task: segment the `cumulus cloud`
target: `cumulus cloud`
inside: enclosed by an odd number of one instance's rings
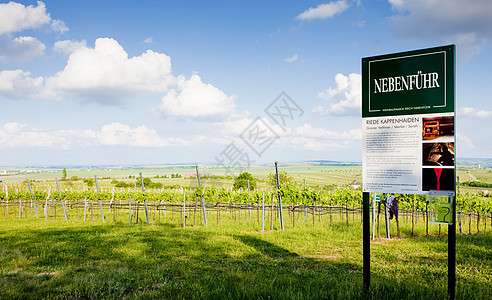
[[[360,143],[362,134],[360,128],[341,132],[332,131],[325,128],[318,128],[314,127],[310,124],[305,124],[290,131],[290,133],[281,137],[276,143],[277,144],[282,147],[294,147],[300,149],[319,151],[338,149],[340,150],[353,148],[356,144]]]
[[[69,40],[62,40],[64,41],[59,41],[55,42],[54,47],[53,47],[55,51],[61,53],[70,54],[77,50],[81,49],[85,49],[87,48],[87,44],[86,40],[79,41]]]
[[[63,33],[69,30],[63,21],[59,20],[52,20],[49,13],[46,12],[46,5],[42,2],[38,1],[36,6],[31,5],[27,6],[14,2],[10,2],[5,4],[0,4],[0,61],[8,62],[23,61],[28,61],[40,56],[44,55],[45,45],[36,38],[28,36],[21,36],[12,39],[11,34],[13,33],[31,29],[39,29],[48,24],[54,32]]]
[[[155,109],[160,114],[179,117],[203,118],[208,120],[229,117],[235,110],[235,96],[230,96],[211,84],[204,83],[198,75],[194,74],[188,80],[182,75],[175,77],[172,73],[171,58],[167,55],[149,50],[136,57],[129,57],[125,50],[114,39],[106,38],[100,38],[96,40],[94,48],[87,47],[85,40],[81,41],[59,41],[54,44],[54,51],[69,54],[67,64],[63,70],[50,77],[44,77],[32,78],[30,73],[19,70],[0,72],[0,95],[13,98],[21,96],[59,100],[67,97],[83,102],[89,101],[105,105],[123,105],[140,95],[149,94],[162,98],[162,104]]]
[[[261,125],[261,126],[257,128],[264,129],[268,128],[272,130],[265,130],[262,134],[266,137],[281,136],[285,136],[289,135],[292,131],[292,129],[284,127],[277,123],[273,123],[268,119],[264,117],[262,118],[252,118],[249,112],[247,112],[242,115],[237,114],[233,115],[226,120],[221,122],[217,122],[215,125],[219,130],[222,136],[234,137],[238,137],[243,134],[244,135],[250,135],[247,131],[248,129],[252,129],[255,127],[253,123]]]
[[[327,18],[331,18],[335,15],[343,12],[347,10],[350,5],[344,0],[333,2],[332,0],[330,3],[320,4],[315,8],[311,7],[297,16],[296,19],[301,20],[323,19]]]
[[[250,112],[246,112],[242,115],[233,115],[229,118],[221,122],[214,123],[214,125],[219,131],[222,136],[232,137],[236,137],[240,135],[254,120],[254,118],[250,117]]]
[[[352,73],[347,76],[340,73],[335,76],[336,87],[327,89],[326,91],[317,93],[319,97],[330,101],[329,107],[326,109],[321,106],[318,107],[313,111],[321,114],[342,115],[353,115],[360,114],[361,106],[361,74]]]
[[[12,39],[0,38],[0,60],[5,62],[20,61],[29,61],[37,57],[44,55],[45,48],[46,48],[44,44],[35,38],[28,36],[22,36]]]
[[[466,135],[458,133],[456,136],[457,140],[457,144],[459,144],[459,147],[463,147],[471,149],[477,148],[476,147],[471,140],[471,139],[466,136]]]
[[[272,123],[268,118],[259,118],[255,119],[247,115],[237,115],[233,118],[222,122],[216,123],[215,127],[219,129],[219,134],[227,138],[228,144],[232,140],[236,141],[241,144],[248,143],[249,133],[247,130],[253,123],[261,121],[266,126],[259,126],[263,129],[261,135],[262,138],[276,138],[272,146],[284,149],[301,149],[317,151],[332,149],[346,149],[353,148],[355,144],[360,144],[362,139],[362,132],[360,128],[353,129],[340,132],[333,131],[326,128],[313,127],[310,123],[294,128],[285,128],[277,124]],[[265,130],[267,125],[271,130]]]
[[[167,115],[179,117],[210,118],[223,117],[234,112],[235,108],[235,96],[229,96],[219,89],[209,84],[203,83],[199,75],[195,74],[187,80],[182,76],[179,77],[177,88],[170,90],[167,95],[162,98],[162,102],[158,110]]]
[[[0,127],[0,148],[4,149],[9,148],[34,147],[55,148],[70,149],[74,147],[87,146],[118,146],[141,147],[172,147],[187,146],[191,143],[181,138],[166,138],[159,136],[155,129],[150,129],[143,125],[133,128],[127,125],[116,122],[104,125],[98,130],[87,129],[77,130],[68,129],[49,131],[31,127],[25,124],[21,124],[16,122],[9,122]]]
[[[296,135],[309,138],[314,138],[334,140],[361,140],[362,136],[361,129],[355,129],[347,131],[339,132],[332,131],[325,128],[315,128],[310,124],[305,124],[296,128],[295,131]]]
[[[488,118],[492,118],[492,111],[481,110],[471,107],[463,107],[458,110],[458,116],[465,117],[483,119]]]
[[[489,0],[476,0],[472,1],[464,0],[436,0],[432,1],[424,0],[415,0],[411,1],[397,0],[388,0],[396,14],[390,18],[392,25],[392,32],[395,37],[409,39],[422,39],[433,40],[437,39],[448,42],[455,43],[460,46],[461,52],[457,52],[465,59],[469,58],[475,54],[479,53],[484,43],[492,39],[492,2]]]
[[[117,122],[116,122],[102,126],[100,131],[96,133],[97,139],[101,145],[116,146],[122,145],[140,147],[158,147],[181,146],[185,146],[189,144],[186,141],[180,138],[163,138],[158,135],[155,129],[150,129],[143,125],[135,128]]]
[[[44,78],[40,77],[33,78],[29,72],[25,72],[21,70],[8,70],[0,72],[0,95],[9,98],[14,98],[29,97],[33,95],[40,94],[43,87]]]
[[[276,143],[280,146],[289,147],[294,147],[298,149],[310,150],[314,151],[337,150],[350,149],[348,148],[354,147],[354,142],[351,143],[347,141],[342,141],[324,140],[312,138],[309,138],[298,136],[294,137],[284,138],[279,139]]]
[[[69,29],[63,21],[56,19],[54,20],[52,20],[51,25],[50,23],[51,28],[54,32],[62,34],[68,31],[69,31]]]
[[[123,48],[114,39],[106,38],[100,38],[96,40],[94,48],[83,47],[83,45],[77,45],[77,51],[72,52],[64,69],[46,80],[46,97],[60,98],[63,94],[79,99],[84,99],[104,104],[122,104],[130,97],[147,92],[163,92],[176,82],[171,72],[171,60],[169,56],[149,50],[139,56],[130,58]],[[58,44],[58,49],[67,50],[75,44]]]
[[[457,55],[461,60],[466,61],[470,60],[475,55],[479,54],[483,46],[487,41],[487,39],[483,37],[479,37],[476,32],[457,34],[452,36],[445,41],[449,44],[453,43],[456,44],[457,51]]]
[[[54,147],[58,146],[67,149],[69,142],[66,136],[61,132],[49,132],[34,128],[29,128],[27,125],[14,122],[10,122],[5,124],[0,130],[0,148],[6,149],[7,148],[39,147]]]
[[[31,5],[27,6],[14,2],[10,2],[5,4],[0,4],[0,35],[30,29],[36,29],[50,23],[51,19],[50,15],[46,11],[46,5],[42,2],[38,1],[36,6]]]
[[[298,60],[298,54],[294,54],[293,56],[285,58],[284,61],[285,62],[292,63]]]

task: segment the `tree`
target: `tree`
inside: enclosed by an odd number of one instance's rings
[[[88,187],[90,187],[94,186],[95,182],[93,178],[86,178],[82,180],[84,181],[83,182],[87,184]]]
[[[163,183],[152,182],[150,177],[143,177],[143,183],[145,188],[150,188],[159,189],[163,187]],[[136,186],[140,186],[141,188],[141,180],[138,176],[138,178],[136,178]]]
[[[243,172],[236,177],[234,179],[233,189],[236,190],[240,188],[247,189],[248,185],[248,179],[249,181],[250,189],[253,190],[256,188],[256,181],[257,181],[251,174],[247,172]]]
[[[295,183],[294,178],[291,176],[285,171],[279,171],[279,175],[280,185],[282,187],[289,186],[293,186]],[[273,187],[277,187],[276,173],[270,173],[268,176],[268,181],[269,185]]]
[[[63,174],[61,180],[65,181],[67,178],[67,172],[65,167],[63,170]]]

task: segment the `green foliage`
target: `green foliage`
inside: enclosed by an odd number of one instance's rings
[[[202,179],[214,179],[229,180],[234,178],[235,177],[229,176],[213,175],[208,175],[206,174],[201,176]]]
[[[63,168],[63,174],[61,180],[64,181],[67,179],[67,173],[66,168]]]
[[[95,183],[95,180],[92,178],[85,178],[84,177],[83,182],[87,184],[88,187],[93,187]]]
[[[124,188],[131,188],[136,187],[141,188],[141,180],[138,176],[134,182],[119,181],[115,179],[114,178],[111,182],[115,187]],[[163,185],[164,184],[160,183],[152,182],[151,178],[147,177],[143,178],[144,187],[147,188],[158,189],[162,189]]]
[[[203,195],[205,201],[211,203],[222,202],[247,204],[249,200],[253,204],[261,203],[263,191],[265,194],[265,202],[270,203],[273,196],[281,195],[285,203],[300,205],[312,205],[360,207],[362,203],[362,191],[348,187],[330,187],[330,189],[311,188],[305,189],[291,185],[283,185],[279,191],[275,188],[264,191],[253,190],[248,194],[244,188],[242,192],[211,186],[204,188],[191,190],[191,194],[187,189],[187,195],[197,197]],[[492,199],[490,194],[479,192],[461,192],[457,197],[457,206],[464,212],[482,213],[492,214]],[[112,193],[106,194],[109,189],[107,184],[111,183],[111,188],[115,187],[114,198],[127,200],[130,196],[134,199],[143,199],[141,188],[140,179],[133,181],[119,181],[115,179],[106,182],[99,181],[102,196],[112,198]],[[163,184],[144,178],[146,193],[145,197],[149,200],[164,200],[168,202],[177,203],[181,201],[183,197],[180,184],[167,185],[163,190]],[[94,178],[83,179],[84,184],[70,181],[60,182],[62,197],[67,200],[80,199],[97,199]],[[0,189],[0,200],[32,199],[26,181],[14,185],[10,184],[5,188],[8,188],[8,197],[5,189]],[[399,200],[399,208],[404,209],[413,209],[414,201],[416,210],[425,211],[427,207],[427,197],[423,195],[416,195],[394,194]],[[45,183],[31,180],[31,186],[36,200],[44,200],[48,195],[48,189],[47,185],[51,185],[51,193],[50,198],[58,198],[57,185],[53,182]]]
[[[464,181],[460,183],[460,184],[464,186],[477,187],[488,188],[492,188],[492,183],[488,183],[476,181]]]
[[[280,185],[281,187],[288,186],[294,186],[295,184],[294,178],[285,171],[279,171],[279,177]],[[276,173],[270,173],[268,176],[268,182],[269,186],[276,188],[277,186]]]
[[[130,187],[134,187],[136,186],[135,183],[122,181],[113,180],[112,183],[116,186],[114,187],[125,188]]]
[[[151,178],[147,177],[143,177],[143,183],[145,188],[162,189],[163,185],[164,184],[160,183],[152,182]],[[142,181],[140,178],[137,178],[137,187],[141,187]]]
[[[248,181],[249,179],[249,184],[250,190],[254,190],[255,189],[257,184],[257,180],[249,173],[247,172],[243,172],[236,177],[234,178],[233,189],[237,190],[241,188],[245,190],[247,190],[248,186]]]

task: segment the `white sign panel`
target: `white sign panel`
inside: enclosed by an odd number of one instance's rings
[[[454,182],[454,119],[453,114],[439,114],[427,115],[407,115],[366,118],[362,119],[363,145],[363,190],[382,193],[386,192],[408,194],[425,194],[432,190],[452,190]]]

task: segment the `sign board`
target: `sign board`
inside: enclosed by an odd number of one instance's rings
[[[379,193],[427,194],[432,190],[455,191],[455,45],[370,57],[362,59],[362,121],[363,143],[363,191]]]
[[[363,58],[362,63],[362,122],[363,144],[363,256],[364,288],[365,296],[369,295],[370,279],[370,225],[369,214],[370,192],[377,193],[427,194],[434,213],[434,221],[443,224],[448,224],[448,298],[454,300],[456,281],[456,258],[455,171],[455,45]]]
[[[453,214],[453,209],[454,193],[448,192],[431,191],[427,196],[429,204],[429,211],[430,215],[429,219],[429,223],[436,224],[440,224],[451,225],[452,221],[451,217]]]

